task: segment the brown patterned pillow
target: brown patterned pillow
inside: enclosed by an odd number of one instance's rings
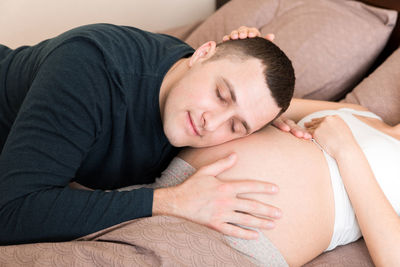
[[[371,7],[356,1],[332,0],[252,0],[232,0],[203,22],[185,41],[195,48],[207,41],[212,40],[220,41],[224,35],[242,25],[253,26],[259,28],[262,34],[275,33],[275,42],[292,60],[296,73],[295,97],[300,98],[331,100],[336,100],[341,98],[347,90],[355,86],[364,75],[384,46],[395,24],[398,12]]]
[[[74,241],[64,242],[39,243],[22,245],[0,246],[0,266],[9,267],[41,266],[45,267],[60,266],[181,266],[253,266],[252,262],[245,256],[230,247],[221,234],[206,227],[180,218],[164,216],[154,216],[126,222],[107,228]]]

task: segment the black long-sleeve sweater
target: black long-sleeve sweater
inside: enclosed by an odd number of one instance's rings
[[[167,165],[177,151],[168,141],[163,132],[159,106],[159,90],[165,74],[176,61],[193,53],[193,49],[178,39],[164,35],[150,33],[133,28],[104,24],[95,24],[77,28],[33,46],[12,50],[0,45],[0,245],[47,241],[61,241],[70,240],[128,220],[152,215],[153,189],[141,189],[128,192],[106,192],[102,190],[88,191],[70,189],[67,184],[73,180],[94,189],[113,189],[133,184],[151,183]]]

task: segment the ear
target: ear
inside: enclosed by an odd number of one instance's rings
[[[203,61],[210,58],[211,56],[215,54],[216,48],[216,42],[212,41],[208,41],[210,42],[205,43],[198,48],[194,53],[190,59],[189,63],[188,63],[190,68],[191,67],[197,62]]]

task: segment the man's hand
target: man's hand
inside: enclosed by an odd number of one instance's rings
[[[277,128],[283,131],[292,133],[294,136],[308,140],[311,139],[312,135],[305,129],[304,129],[295,123],[294,121],[283,116],[279,117],[273,121],[272,125],[273,125]]]
[[[254,181],[223,181],[215,177],[219,174],[233,166],[236,160],[236,155],[233,154],[228,157],[219,160],[207,166],[202,167],[193,175],[180,185],[173,187],[158,189],[154,191],[153,210],[153,215],[162,214],[182,217],[207,226],[228,235],[240,238],[249,239],[256,239],[258,235],[257,232],[240,227],[235,224],[239,224],[245,226],[266,229],[271,229],[274,225],[272,219],[281,217],[281,213],[279,209],[257,201],[248,199],[240,198],[239,195],[246,193],[263,193],[272,194],[278,191],[277,186],[266,182]]]
[[[261,36],[261,34],[257,28],[251,27],[242,26],[238,28],[240,29],[234,30],[229,34],[223,37],[223,41],[233,40],[240,39],[252,38]],[[273,41],[275,37],[274,34],[267,34],[264,38],[272,42]]]

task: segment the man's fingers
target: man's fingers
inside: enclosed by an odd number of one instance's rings
[[[235,210],[242,212],[248,213],[249,214],[278,219],[282,217],[282,212],[278,208],[259,202],[255,200],[242,199],[238,199],[235,204]],[[246,224],[246,226],[252,226],[247,224]]]
[[[201,168],[200,169],[199,171],[209,175],[216,176],[226,170],[230,168],[235,164],[237,157],[235,153],[233,153],[228,156],[224,158],[220,159],[215,162]]]
[[[275,224],[272,220],[259,218],[246,213],[234,212],[234,214],[230,220],[231,223],[242,225],[248,227],[250,227],[262,229],[270,229],[274,228]]]
[[[237,193],[237,194],[248,193],[266,193],[273,194],[277,193],[279,189],[277,185],[271,183],[252,180],[253,181],[242,181],[230,182],[224,183],[228,186],[226,187],[233,186],[233,191]]]
[[[219,229],[216,229],[226,235],[239,238],[250,240],[252,239],[256,239],[258,238],[258,234],[256,231],[245,229],[241,227],[228,223],[223,223]]]

